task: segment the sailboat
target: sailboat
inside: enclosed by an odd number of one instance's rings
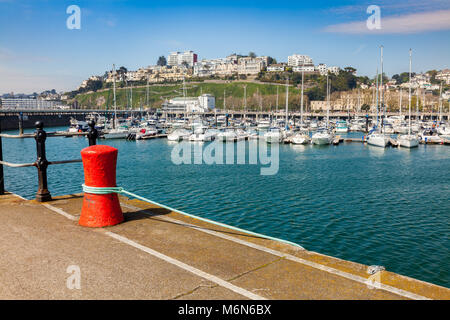
[[[381,100],[381,104],[380,107],[383,107],[383,96],[381,91],[379,94],[378,79],[378,71],[377,73],[376,85],[377,93],[377,99],[376,103],[377,107],[377,124],[374,130],[368,135],[367,139],[367,143],[370,145],[385,148],[389,142],[389,138],[385,135],[384,128],[384,121],[382,121],[381,130],[378,125],[379,121],[379,105],[378,101]],[[381,51],[381,85],[380,87],[382,91],[383,83],[383,46],[380,47]],[[384,110],[383,113],[384,115]]]
[[[119,127],[118,123],[117,114],[116,96],[115,79],[116,75],[115,66],[113,63],[113,95],[114,109],[114,113],[113,128],[106,131],[103,136],[106,139],[122,139],[127,137],[129,133],[128,129],[124,127]]]
[[[288,112],[289,87],[289,80],[287,77],[286,84],[286,103],[285,124],[285,131],[281,131],[279,127],[273,127],[268,130],[263,136],[266,142],[269,143],[278,143],[282,142],[285,137],[286,139],[286,134],[289,129]]]
[[[410,53],[409,74],[409,119],[408,134],[406,135],[402,135],[398,138],[398,142],[401,147],[411,148],[418,147],[419,143],[417,137],[411,134],[411,80],[412,58],[412,50],[410,49],[409,53]]]
[[[329,84],[329,78],[327,73],[327,119],[326,128],[324,129],[319,129],[312,137],[312,143],[316,145],[328,145],[332,143],[334,139],[334,133],[330,130],[329,125],[329,116],[330,104],[329,95],[330,91]]]
[[[291,140],[291,143],[296,144],[306,144],[310,143],[310,137],[307,131],[303,131],[302,132],[304,123],[303,122],[303,104],[304,98],[303,100],[304,90],[304,68],[302,68],[302,75],[301,96],[301,106],[300,127],[300,132],[294,135]]]

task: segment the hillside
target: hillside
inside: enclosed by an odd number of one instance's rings
[[[241,109],[244,104],[244,86],[246,86],[247,96],[247,103],[248,109],[253,109],[258,110],[261,108],[266,109],[276,106],[277,86],[279,87],[279,105],[281,109],[285,104],[285,93],[286,89],[284,85],[267,84],[252,82],[196,82],[192,83],[186,83],[186,97],[195,97],[207,93],[216,96],[216,107],[223,108],[224,100],[224,90],[226,94],[226,107],[232,109]],[[104,89],[96,92],[89,92],[76,95],[72,101],[76,100],[82,108],[111,108],[113,104],[113,89]],[[153,108],[159,108],[166,99],[183,96],[183,88],[182,84],[170,84],[160,85],[149,85],[149,105]],[[138,109],[141,106],[146,109],[146,95],[147,89],[144,85],[132,88],[132,108]],[[116,98],[118,109],[131,108],[131,92],[130,88],[116,88]],[[289,90],[289,106],[295,109],[300,107],[300,90],[290,85]],[[305,104],[308,98],[305,95]],[[262,99],[258,99],[259,95]]]

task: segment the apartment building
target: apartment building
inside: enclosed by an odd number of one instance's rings
[[[186,63],[189,67],[193,67],[196,62],[198,57],[197,54],[192,51],[187,51],[182,53],[180,52],[174,52],[170,53],[167,60],[167,64],[170,66],[180,66]]]
[[[267,70],[269,72],[284,72],[286,68],[286,65],[284,64],[273,64],[269,66],[268,65]]]
[[[306,55],[294,54],[295,55],[288,56],[288,66],[292,67],[296,67],[306,65],[313,65],[313,61],[310,57]]]
[[[445,69],[440,71],[439,71],[436,76],[436,79],[439,80],[444,81],[448,86],[450,83],[450,69]]]
[[[296,66],[292,68],[293,72],[298,72],[313,73],[317,71],[313,65],[311,66]]]
[[[14,110],[29,110],[56,109],[61,108],[64,104],[60,101],[52,101],[39,99],[23,98],[1,98],[2,105],[2,109]]]
[[[262,56],[264,57],[254,57],[256,58],[248,57],[244,57],[239,59],[238,62],[238,74],[249,75],[255,75],[264,70],[267,66],[268,62],[268,57],[266,56]]]

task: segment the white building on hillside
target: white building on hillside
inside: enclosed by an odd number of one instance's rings
[[[336,66],[331,66],[333,67],[329,67],[327,68],[328,72],[332,73],[336,75],[340,74],[339,73],[340,68]]]
[[[309,56],[305,55],[293,54],[295,55],[288,56],[288,66],[293,67],[301,66],[306,65],[313,65],[313,61],[312,60]]]
[[[238,72],[239,74],[248,75],[253,75],[257,74],[262,71],[267,67],[268,61],[268,57],[266,56],[262,56],[264,57],[254,57],[256,58],[248,57],[244,57],[239,59],[238,62]]]
[[[267,70],[269,72],[284,72],[286,67],[285,64],[273,64],[269,66],[268,65]]]
[[[292,68],[293,72],[302,72],[302,71],[307,73],[316,72],[316,70],[314,66],[313,65],[311,66],[296,66]]]
[[[436,78],[438,80],[444,81],[448,86],[450,83],[450,69],[444,69],[437,73]]]
[[[187,51],[183,53],[179,52],[174,52],[170,53],[167,60],[167,64],[170,66],[180,66],[186,63],[189,67],[193,67],[194,65],[197,61],[197,54],[196,54],[192,51]]]
[[[321,74],[319,75],[326,75],[328,71],[327,66],[324,64],[320,64],[316,66],[315,69],[317,71]]]

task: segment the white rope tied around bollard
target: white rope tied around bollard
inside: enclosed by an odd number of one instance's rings
[[[248,234],[261,238],[280,242],[294,246],[304,250],[304,248],[298,244],[285,240],[265,235],[250,231],[211,220],[190,214],[170,207],[156,202],[128,191],[121,187],[92,187],[82,184],[83,192],[93,194],[112,194],[110,193],[124,194],[128,195],[132,197],[158,206],[174,212],[199,220],[219,226]]]

